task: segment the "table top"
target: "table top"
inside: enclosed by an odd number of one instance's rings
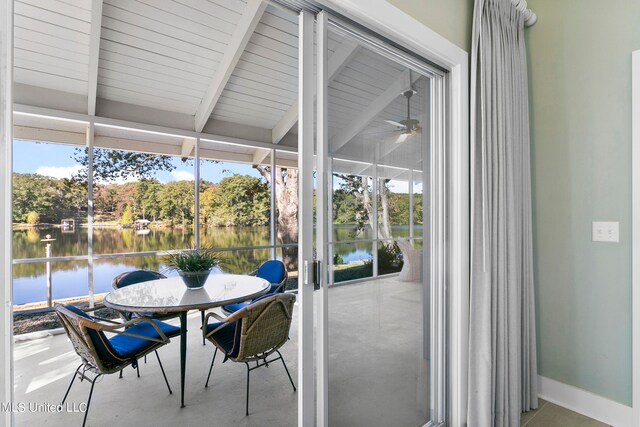
[[[197,309],[201,310],[253,299],[267,292],[270,287],[270,283],[264,279],[253,276],[224,274],[210,274],[204,287],[200,289],[188,289],[180,277],[172,277],[139,283],[114,290],[107,295],[104,300],[105,306],[124,311],[155,312],[161,313],[180,312]]]

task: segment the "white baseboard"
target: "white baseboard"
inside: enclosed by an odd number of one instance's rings
[[[539,384],[539,397],[550,402],[597,420],[615,427],[633,427],[633,412],[632,408],[601,396],[592,393],[542,376],[538,376]]]

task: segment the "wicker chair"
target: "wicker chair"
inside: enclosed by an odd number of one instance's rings
[[[154,280],[164,279],[167,277],[159,272],[148,270],[134,270],[121,273],[112,280],[112,287],[115,290],[128,286]],[[124,311],[119,311],[120,316],[126,321],[130,320],[137,316],[141,315],[152,319],[161,320],[167,320],[179,317],[179,313],[175,313],[160,314],[156,313],[136,313]],[[204,313],[202,313],[202,318],[204,322]],[[144,361],[146,365],[147,360],[145,356]],[[120,372],[120,378],[122,378],[122,372]]]
[[[179,335],[180,328],[162,322],[144,317],[137,317],[125,323],[114,322],[113,320],[90,316],[85,312],[76,307],[69,305],[55,304],[55,310],[76,352],[82,360],[74,374],[62,401],[63,405],[76,378],[89,381],[91,385],[83,423],[83,427],[86,423],[87,417],[94,387],[98,379],[104,375],[118,372],[130,365],[137,369],[137,359],[151,352],[155,352],[162,373],[170,394],[172,392],[156,349],[170,342],[169,338]],[[105,332],[117,334],[108,339]],[[93,374],[93,378],[87,375],[88,371]]]
[[[207,314],[203,335],[207,339],[211,341],[216,347],[205,386],[207,388],[218,350],[222,351],[226,355],[223,363],[229,360],[245,364],[247,368],[246,416],[249,414],[249,380],[251,371],[281,359],[294,391],[297,391],[279,348],[287,342],[291,323],[295,296],[291,294],[276,294],[266,295],[257,299],[251,304],[234,313],[222,322],[208,324],[209,317],[216,316],[212,313]],[[279,356],[271,360],[266,360],[274,352]],[[250,367],[249,362],[256,362],[255,366]]]
[[[279,260],[269,260],[261,264],[259,268],[248,275],[250,275],[262,278],[266,280],[272,285],[266,295],[280,293],[284,292],[285,286],[288,278],[288,274],[285,266],[283,262]],[[242,302],[223,306],[223,309],[226,314],[231,314],[249,305],[252,302]]]

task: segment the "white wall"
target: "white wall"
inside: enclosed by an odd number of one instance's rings
[[[534,221],[534,241],[538,339],[538,366],[540,375],[590,392],[626,405],[631,405],[631,85],[631,51],[640,48],[640,3],[636,0],[620,0],[605,2],[597,0],[529,0],[529,5],[538,16],[538,23],[526,31],[529,65]],[[620,243],[591,242],[591,221],[620,221]]]

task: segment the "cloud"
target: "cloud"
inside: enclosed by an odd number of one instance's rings
[[[35,173],[41,175],[59,179],[64,178],[70,178],[82,170],[84,166],[78,165],[73,166],[64,167],[48,166],[42,166],[36,169]]]
[[[390,189],[391,190],[396,193],[403,193],[408,194],[409,192],[409,187],[408,182],[404,181],[391,180],[388,185]]]
[[[194,181],[195,179],[194,174],[190,172],[186,171],[175,170],[171,172],[171,174],[175,181]]]
[[[409,183],[406,181],[395,180],[391,180],[388,185],[391,190],[396,193],[402,193],[409,194]],[[417,182],[414,186],[414,194],[422,194],[422,184]]]

